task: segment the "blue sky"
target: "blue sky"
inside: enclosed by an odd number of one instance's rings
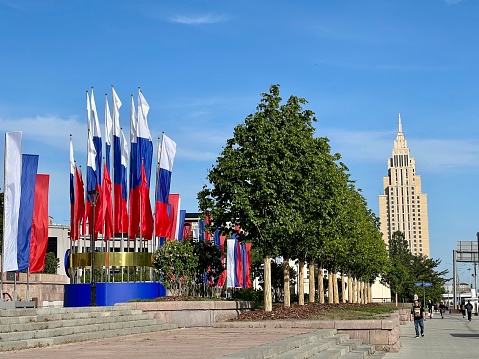
[[[476,45],[479,31],[479,2],[471,0],[258,1],[122,1],[0,0],[0,131],[23,131],[23,152],[40,154],[39,172],[51,174],[49,211],[59,225],[68,223],[69,133],[73,134],[76,161],[86,166],[86,127],[85,92],[93,85],[103,131],[104,95],[113,83],[123,103],[120,120],[125,132],[129,131],[130,93],[136,96],[139,85],[151,107],[148,119],[154,141],[163,131],[178,144],[173,171],[171,193],[181,193],[182,208],[190,212],[197,211],[196,195],[205,182],[207,173],[235,126],[255,111],[261,92],[267,92],[270,84],[280,84],[283,99],[293,94],[307,99],[317,118],[317,135],[330,138],[333,152],[340,152],[374,212],[378,214],[378,200],[397,129],[397,115],[401,113],[404,132],[422,180],[423,192],[428,193],[431,257],[442,260],[442,268],[452,270],[452,252],[458,240],[475,240],[479,227],[477,183],[479,172],[479,65],[479,51]],[[467,282],[469,265],[462,264],[459,271]]]

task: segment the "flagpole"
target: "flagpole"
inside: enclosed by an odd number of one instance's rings
[[[3,271],[4,265],[4,255],[5,247],[4,236],[2,236],[2,242],[1,265],[1,283],[0,290],[1,296],[0,301],[4,302],[3,281],[4,275]],[[7,185],[6,174],[4,170],[4,182],[3,203],[4,211],[3,216],[3,224],[2,233],[5,233],[5,220],[6,216],[5,207],[5,189]],[[4,153],[4,154],[7,153],[6,142],[6,138],[7,134],[5,134]],[[4,169],[5,167],[6,160],[4,155],[4,157]]]
[[[89,93],[87,89],[86,92],[87,114],[87,135],[88,137],[91,129],[91,118],[90,120],[91,114],[90,104]],[[88,139],[87,142],[87,155],[86,164],[87,174],[86,172],[87,180],[87,187],[88,185]],[[84,233],[83,252],[84,253],[86,253],[86,233]],[[83,281],[85,284],[86,278],[86,267],[83,267]],[[89,239],[91,242],[90,231],[90,220],[88,217],[88,229]],[[84,215],[84,222],[86,219],[86,212]],[[87,228],[85,223],[85,229]],[[87,191],[84,192],[87,193]],[[86,210],[86,205],[85,208]]]

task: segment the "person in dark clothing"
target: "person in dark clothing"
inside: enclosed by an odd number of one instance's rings
[[[446,308],[445,304],[441,302],[440,306],[439,306],[441,318],[444,319],[444,314],[446,310]]]
[[[419,335],[424,336],[424,327],[425,311],[424,309],[416,298],[411,309],[410,321],[414,320],[415,331],[416,333],[416,338],[419,338]]]
[[[467,305],[466,303],[465,308],[467,312],[467,317],[469,321],[471,321],[472,311],[473,307],[471,303],[470,304],[470,300],[468,300]]]
[[[430,319],[431,318],[433,317],[433,304],[431,300],[429,300],[427,305],[428,309],[428,313]]]
[[[461,302],[460,309],[462,313],[464,319],[465,317],[466,312],[465,308],[465,304],[463,303],[462,303]]]

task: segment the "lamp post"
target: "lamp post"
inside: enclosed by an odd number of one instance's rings
[[[94,275],[94,265],[95,243],[95,208],[99,193],[97,190],[92,190],[87,192],[91,202],[92,206],[92,227],[91,225],[92,230],[90,234],[90,239],[91,261],[90,286],[91,297],[90,302],[90,306],[96,306],[96,287]]]

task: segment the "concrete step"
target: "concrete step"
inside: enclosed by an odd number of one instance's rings
[[[60,320],[62,319],[51,320],[35,321],[23,323],[7,324],[0,324],[0,340],[2,340],[2,333],[29,331],[32,331],[48,329],[52,329],[64,327],[79,326],[97,324],[117,322],[132,321],[139,320],[154,319],[153,314],[134,314],[136,315],[113,316],[98,316],[89,318],[71,319]],[[0,322],[4,322],[1,319]]]
[[[0,351],[14,350],[55,345],[80,341],[100,339],[164,330],[175,329],[178,325],[165,324],[164,320],[154,318],[154,315],[126,307],[115,307],[47,308],[33,309],[0,309]]]
[[[348,335],[344,334],[337,334],[336,330],[320,330],[304,334],[251,348],[235,353],[221,357],[223,359],[328,359],[351,359],[380,358],[379,353],[375,353],[374,345],[362,344],[362,340],[354,339],[350,339]]]

